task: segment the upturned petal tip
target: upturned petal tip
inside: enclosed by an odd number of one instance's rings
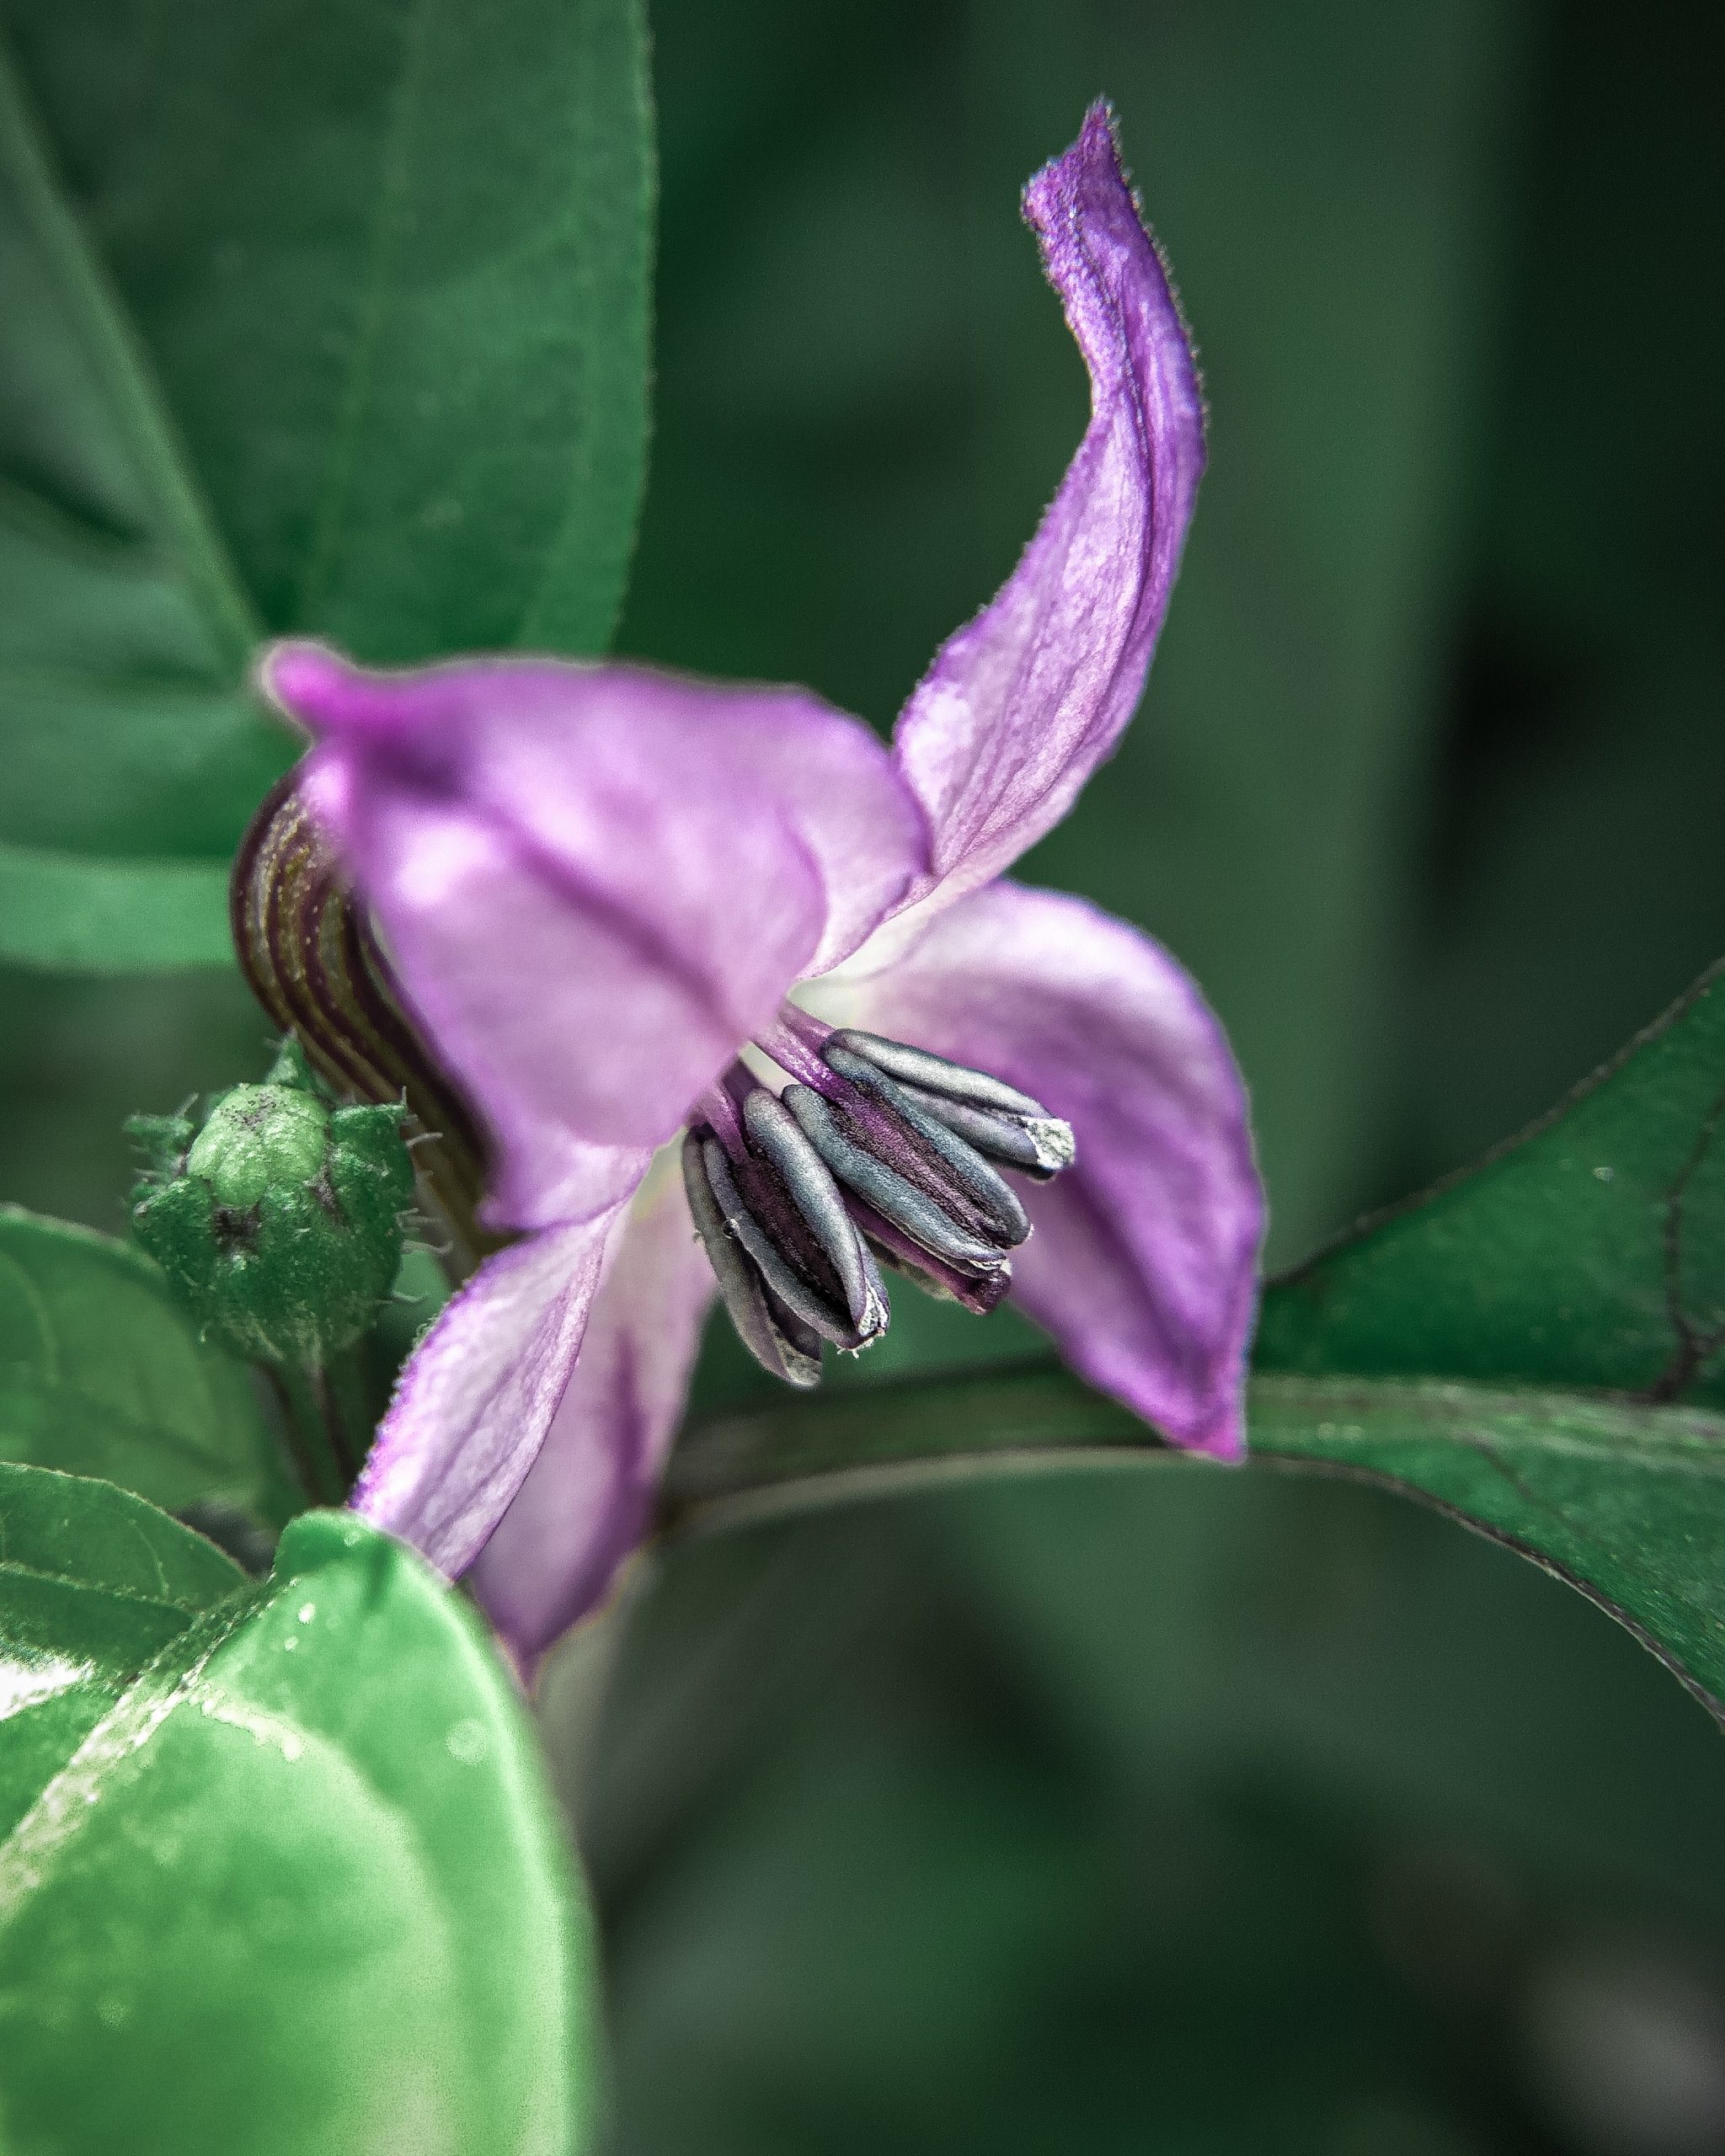
[[[997,874],[1065,814],[1091,771],[1115,746],[1138,702],[1176,574],[1204,461],[1204,412],[1196,364],[1172,286],[1122,168],[1108,107],[1092,106],[1076,143],[1028,182],[1023,207],[1091,377],[1092,419],[1058,492],[1012,577],[988,606],[943,646],[900,718],[894,752],[931,825],[932,867],[911,894],[920,913],[959,897]]]
[[[352,670],[328,648],[312,639],[286,639],[267,647],[257,661],[256,677],[263,693],[285,713],[298,721],[302,714],[327,710],[337,705]]]

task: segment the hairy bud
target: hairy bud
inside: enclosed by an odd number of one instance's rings
[[[151,1155],[151,1167],[132,1195],[133,1230],[206,1331],[251,1361],[319,1368],[367,1331],[390,1292],[403,1251],[403,1215],[413,1201],[414,1177],[399,1104],[333,1107],[315,1080],[297,1043],[288,1040],[264,1084],[238,1086],[215,1100],[200,1129],[186,1117],[136,1117],[127,1130]]]

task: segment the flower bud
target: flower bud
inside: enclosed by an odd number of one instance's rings
[[[396,1278],[415,1178],[398,1104],[332,1107],[291,1038],[264,1084],[238,1086],[215,1100],[200,1130],[184,1117],[133,1118],[127,1131],[151,1152],[152,1168],[132,1194],[132,1223],[138,1239],[206,1332],[251,1361],[320,1367],[370,1329]]]

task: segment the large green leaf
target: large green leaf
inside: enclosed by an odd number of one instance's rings
[[[220,870],[262,790],[294,746],[252,703],[245,675],[260,633],[315,632],[381,662],[521,643],[580,652],[603,647],[620,600],[644,465],[651,168],[643,23],[638,0],[505,0],[478,13],[422,0],[274,0],[238,9],[206,0],[164,11],[130,0],[0,0],[15,68],[0,84],[0,278],[9,300],[0,355],[0,727],[10,782],[0,820],[0,955],[106,970],[209,962],[225,950]]]
[[[154,1265],[133,1247],[13,1207],[0,1207],[0,1458],[98,1477],[136,1492],[168,1512],[209,1502],[236,1506],[277,1527],[302,1504],[261,1415],[250,1372],[217,1347],[202,1342]]]
[[[208,922],[222,923],[221,887],[198,875],[231,847],[257,794],[292,754],[291,742],[251,709],[242,688],[258,625],[222,552],[142,351],[47,163],[37,130],[0,51],[0,286],[8,295],[0,364],[0,738],[7,776],[0,815],[0,953],[34,963],[159,962],[211,956]]]
[[[287,1531],[272,1579],[254,1588],[206,1545],[123,1492],[39,1470],[0,1467],[0,1641],[14,1709],[0,1733],[0,2146],[72,2156],[122,2148],[146,2156],[426,2151],[439,2156],[563,2156],[587,2111],[592,2067],[585,2020],[590,1944],[572,1901],[561,1832],[516,1690],[463,1604],[410,1553],[345,1514],[307,1514]]]
[[[1248,1412],[1256,1455],[1377,1478],[1434,1502],[1571,1582],[1623,1620],[1725,1721],[1725,1413],[1719,1351],[1725,1344],[1725,1160],[1714,1143],[1725,1108],[1725,970],[1715,969],[1615,1062],[1521,1139],[1423,1199],[1372,1223],[1266,1294]],[[740,1519],[874,1490],[1015,1470],[1173,1460],[1134,1417],[1058,1369],[1036,1369],[898,1387],[859,1388],[814,1410],[798,1405],[712,1422],[692,1430],[674,1458],[666,1491],[669,1518]]]

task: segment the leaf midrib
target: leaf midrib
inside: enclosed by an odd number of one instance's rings
[[[1026,1475],[1071,1467],[1192,1465],[1192,1456],[1167,1448],[1138,1418],[1051,1365],[1041,1364],[954,1378],[861,1387],[830,1403],[818,1421],[798,1405],[717,1417],[693,1425],[671,1464],[665,1524],[672,1528],[742,1524],[765,1508],[777,1515],[988,1475]],[[1330,1457],[1319,1447],[1277,1439],[1273,1423],[1297,1416],[1314,1430],[1390,1412],[1416,1415],[1424,1428],[1361,1430],[1359,1442],[1409,1449],[1452,1438],[1460,1425],[1509,1417],[1519,1428],[1489,1429],[1493,1446],[1591,1458],[1620,1470],[1725,1481],[1725,1417],[1703,1409],[1642,1406],[1610,1395],[1466,1384],[1434,1377],[1311,1378],[1279,1374],[1252,1379],[1248,1401],[1273,1418],[1271,1433],[1250,1436],[1252,1457],[1303,1465]],[[1007,1439],[965,1444],[966,1403],[975,1403],[974,1427],[1011,1430]],[[1595,1443],[1557,1427],[1567,1421],[1621,1432],[1621,1444]],[[892,1445],[870,1454],[858,1450],[871,1423],[891,1429]],[[720,1476],[705,1481],[690,1471],[717,1458]],[[723,1461],[729,1450],[734,1470],[727,1482]]]
[[[0,39],[0,148],[73,306],[84,345],[127,427],[127,435],[147,491],[176,547],[185,580],[217,652],[224,656],[236,681],[243,680],[264,630],[229,559],[152,369],[102,267],[67,205],[3,39]]]

